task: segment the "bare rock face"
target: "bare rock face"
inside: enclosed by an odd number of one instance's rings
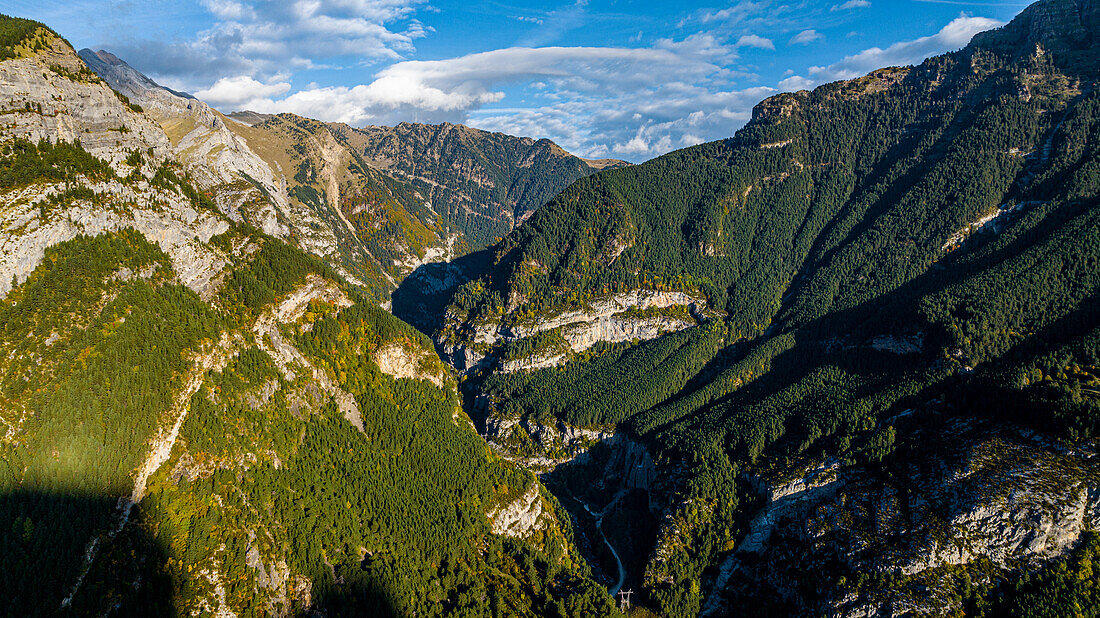
[[[439,387],[443,388],[444,378],[439,367],[435,372],[430,369],[431,352],[395,341],[384,345],[374,353],[374,360],[382,372],[396,379],[402,378],[426,380]]]
[[[636,340],[643,341],[654,339],[664,334],[681,330],[697,325],[695,321],[666,316],[642,317],[634,318],[615,315],[610,316],[599,315],[590,321],[571,325],[563,330],[563,334],[574,352],[584,351],[598,342],[619,342]]]
[[[204,244],[213,236],[228,230],[228,222],[216,213],[199,209],[176,187],[153,186],[148,179],[159,164],[171,154],[168,137],[151,118],[131,108],[86,67],[64,40],[53,36],[49,49],[32,56],[0,62],[0,109],[18,110],[4,116],[8,123],[0,127],[3,138],[77,142],[90,153],[110,163],[120,177],[138,173],[126,181],[113,180],[81,183],[95,193],[95,200],[77,199],[61,207],[51,205],[49,199],[63,191],[63,185],[41,183],[0,194],[0,297],[7,294],[13,281],[22,282],[44,257],[45,248],[81,235],[96,235],[132,227],[169,254],[179,281],[206,298],[214,291],[216,275],[227,265],[224,257]],[[134,151],[141,153],[144,163],[136,169],[123,161]]]
[[[491,525],[492,533],[500,535],[524,538],[536,531],[544,529],[550,525],[552,517],[549,513],[544,513],[543,504],[539,490],[539,485],[536,481],[524,494],[511,503],[487,513]]]
[[[304,250],[320,257],[333,259],[335,267],[351,281],[359,282],[339,260],[339,247],[343,241],[334,224],[344,228],[346,221],[323,219],[308,205],[290,197],[290,183],[277,157],[290,145],[261,132],[250,130],[248,125],[227,117],[194,97],[163,87],[109,52],[83,49],[79,55],[97,75],[145,109],[169,135],[173,155],[185,165],[194,182],[201,188],[210,192],[221,210],[232,220],[245,221],[271,235],[294,243]],[[329,182],[328,193],[333,211],[339,213],[340,191]],[[325,153],[336,161],[345,159],[330,148]],[[266,152],[267,159],[258,152]]]
[[[568,360],[568,356],[561,354],[550,354],[548,355],[535,355],[526,358],[513,360],[502,360],[499,368],[502,373],[509,373],[525,371],[531,371],[558,366],[564,363]]]
[[[766,504],[753,521],[748,535],[722,565],[713,589],[718,591],[708,601],[709,611],[715,615],[740,598],[780,598],[791,608],[818,615],[855,616],[889,615],[900,607],[918,614],[942,615],[958,611],[959,596],[946,572],[972,569],[975,582],[989,575],[983,564],[1006,570],[1032,566],[1072,551],[1085,531],[1100,524],[1100,457],[1094,445],[1067,450],[1027,432],[995,427],[976,420],[950,419],[935,431],[934,446],[905,454],[891,481],[858,466],[845,467],[836,462],[818,463],[780,478],[752,477]],[[854,575],[859,573],[889,576],[875,585],[861,586]]]
[[[4,115],[0,128],[5,136],[22,138],[36,143],[44,139],[49,141],[79,142],[85,150],[114,164],[120,163],[130,151],[151,152],[158,161],[171,154],[170,144],[165,134],[151,118],[126,106],[112,90],[87,69],[68,44],[60,37],[52,37],[49,49],[29,57],[12,59],[0,63],[0,109],[10,112]]]
[[[445,358],[458,370],[467,371],[484,366],[495,348],[548,331],[559,330],[573,353],[582,352],[599,342],[645,341],[694,326],[698,323],[694,317],[704,304],[703,300],[682,292],[651,290],[638,290],[608,296],[588,303],[584,308],[525,319],[519,323],[505,324],[505,320],[474,323],[466,322],[462,316],[450,311],[445,316],[445,322],[435,340]],[[560,365],[569,359],[568,354],[552,351],[525,358],[506,360],[499,366],[504,372],[536,369]],[[647,310],[677,308],[689,308],[691,318],[674,315],[646,314]]]
[[[145,181],[129,184],[113,181],[88,184],[97,194],[97,204],[80,199],[72,203],[62,212],[54,212],[40,207],[51,195],[60,191],[59,187],[38,185],[0,195],[0,201],[4,206],[0,213],[0,297],[7,295],[13,281],[23,282],[42,260],[48,247],[81,235],[96,235],[132,227],[166,252],[171,259],[179,281],[205,298],[214,292],[216,275],[227,265],[226,258],[205,245],[211,237],[228,229],[229,223],[214,213],[196,210],[188,198],[180,193],[151,187]]]
[[[289,208],[284,179],[280,179],[270,165],[252,150],[245,139],[231,130],[230,123],[235,123],[196,98],[161,86],[109,52],[84,49],[78,54],[88,67],[114,88],[142,107],[166,129],[174,134],[173,149],[177,157],[186,164],[193,177],[204,189],[224,189],[215,192],[220,207],[238,221],[243,217],[240,211],[243,204],[261,197],[268,201],[267,207],[256,210],[249,219],[250,223],[276,237],[286,237],[290,230],[278,215]],[[223,186],[242,182],[247,177],[259,186],[252,186],[247,182],[233,189]]]

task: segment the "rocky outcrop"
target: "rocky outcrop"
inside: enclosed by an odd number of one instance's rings
[[[573,352],[582,352],[598,342],[647,341],[668,333],[677,331],[697,325],[695,321],[670,316],[630,317],[619,314],[610,316],[597,316],[591,321],[571,324],[562,331]]]
[[[361,413],[355,398],[340,387],[324,368],[315,366],[291,343],[284,338],[279,325],[292,323],[302,316],[311,300],[321,300],[342,308],[352,306],[351,302],[335,284],[319,276],[311,274],[303,285],[290,293],[276,306],[259,317],[253,327],[256,342],[262,351],[267,352],[287,380],[293,382],[300,372],[314,381],[337,405],[344,417],[358,429],[363,430]]]
[[[467,323],[462,316],[450,310],[444,317],[445,322],[435,340],[447,361],[462,372],[485,366],[488,358],[498,346],[530,337],[558,328],[572,352],[582,352],[598,342],[644,341],[697,325],[699,312],[704,303],[701,299],[682,292],[651,290],[637,290],[631,292],[616,294],[591,301],[582,308],[531,318],[512,323],[507,320]],[[501,365],[503,372],[559,365],[569,358],[566,354],[547,353],[530,358],[510,359]],[[677,308],[688,308],[690,317],[673,314],[647,313],[647,310]]]
[[[1038,48],[1049,51],[1060,68],[1074,72],[1095,72],[1100,69],[1100,61],[1094,52],[1100,40],[1100,4],[1092,0],[1048,0],[1032,4],[1007,26],[975,35],[970,47],[981,49],[1009,50],[1023,57],[1032,54]]]
[[[772,484],[758,477],[751,477],[750,482],[765,496],[766,506],[756,515],[744,540],[738,548],[740,552],[758,553],[763,549],[777,523],[795,516],[802,509],[830,498],[843,486],[843,482],[838,476],[837,471],[839,467],[838,462],[831,462],[812,468],[793,480]],[[719,589],[725,582],[719,582]]]
[[[376,261],[378,257],[365,252],[356,230],[344,214],[341,203],[345,190],[341,182],[344,168],[351,157],[322,123],[315,123],[319,130],[289,136],[278,130],[254,129],[249,125],[225,116],[194,97],[161,86],[109,52],[84,49],[79,54],[93,71],[119,91],[144,108],[150,117],[155,118],[170,137],[174,156],[185,165],[193,181],[211,194],[221,210],[234,221],[245,221],[271,235],[294,243],[307,252],[328,259],[349,281],[365,285],[352,271],[360,271],[364,262]],[[309,204],[292,197],[292,189],[301,183],[287,178],[297,162],[288,153],[307,152],[324,177],[320,179],[326,204]],[[407,253],[408,247],[397,247],[398,254]]]
[[[602,321],[631,310],[658,309],[679,306],[689,307],[702,305],[702,300],[682,292],[650,290],[637,290],[631,292],[616,294],[589,302],[584,309],[562,312],[549,317],[541,317],[526,323],[519,323],[508,329],[502,329],[504,335],[513,338],[521,338],[530,336],[540,332],[562,327],[570,327],[564,330],[576,329],[574,338],[569,341],[575,350],[584,349],[584,341],[581,337],[588,331],[579,326],[584,325],[598,325]]]
[[[715,615],[741,594],[779,598],[809,614],[849,616],[888,615],[895,607],[922,614],[939,615],[959,610],[959,591],[952,588],[957,579],[940,577],[945,569],[974,569],[975,582],[982,579],[986,563],[1009,571],[1064,555],[1075,547],[1084,532],[1100,524],[1100,455],[1093,444],[1066,449],[1035,435],[974,420],[947,419],[935,430],[934,447],[905,451],[889,481],[867,469],[830,462],[814,465],[786,480],[751,479],[766,501],[740,546],[723,562],[708,606]],[[852,573],[878,573],[890,576],[876,584],[853,588]],[[829,573],[807,579],[806,573]]]
[[[150,117],[134,110],[86,68],[66,42],[54,36],[49,49],[32,56],[0,62],[0,109],[6,110],[3,136],[32,140],[78,142],[86,151],[110,163],[118,174],[128,179],[99,181],[71,179],[94,193],[95,198],[78,198],[57,207],[49,202],[66,188],[61,184],[40,183],[6,192],[0,198],[5,207],[0,214],[0,296],[6,295],[13,282],[22,282],[43,259],[45,248],[81,235],[96,235],[128,228],[134,228],[170,256],[178,280],[207,299],[215,291],[218,275],[227,264],[223,256],[206,245],[212,236],[227,231],[229,223],[215,213],[199,209],[178,187],[154,186],[149,180],[162,160],[171,154],[168,137]],[[142,154],[142,163],[135,167],[123,161],[135,151]]]
[[[212,190],[222,210],[234,220],[248,219],[249,223],[276,237],[286,238],[290,231],[287,220],[311,223],[316,217],[308,213],[290,213],[285,178],[250,148],[246,139],[232,130],[233,121],[192,96],[163,87],[109,52],[83,49],[78,54],[92,70],[114,88],[139,105],[170,134],[175,156],[186,165],[195,182],[206,189]],[[253,203],[258,201],[264,204],[257,208]],[[331,249],[335,244],[334,238],[327,248]]]
[[[223,256],[206,245],[212,236],[227,231],[229,223],[211,212],[197,210],[183,193],[152,187],[145,181],[124,184],[113,180],[99,183],[86,183],[97,195],[96,202],[76,199],[59,214],[43,207],[50,196],[60,191],[60,187],[36,185],[0,195],[0,200],[5,206],[0,215],[0,298],[7,294],[13,281],[22,282],[40,263],[48,247],[81,235],[95,235],[132,228],[160,247],[171,258],[176,275],[181,283],[207,298],[213,293],[217,284],[216,276],[228,264]]]
[[[564,354],[550,354],[548,355],[535,355],[525,358],[506,360],[502,358],[499,369],[502,373],[510,373],[524,371],[532,371],[540,369],[558,366],[566,362],[569,357]]]
[[[515,500],[501,507],[490,510],[487,514],[493,534],[514,537],[524,538],[536,531],[544,529],[550,525],[553,516],[548,513],[544,513],[543,501],[540,495],[540,485],[535,481],[525,493]]]
[[[70,46],[61,37],[52,37],[49,49],[28,57],[0,61],[0,109],[3,113],[0,127],[5,137],[18,137],[36,143],[41,140],[79,142],[85,150],[118,166],[132,150],[151,155],[155,161],[163,160],[171,151],[168,138],[153,119],[126,106],[107,84],[90,74]]]
[[[444,382],[444,377],[441,372],[441,367],[434,372],[428,369],[434,353],[396,341],[385,344],[373,353],[373,358],[382,372],[396,379],[411,379],[426,380],[442,389]]]

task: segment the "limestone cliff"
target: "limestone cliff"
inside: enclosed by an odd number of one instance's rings
[[[492,357],[498,356],[510,345],[522,344],[541,334],[554,330],[564,341],[568,349],[540,350],[514,358],[507,358],[500,364],[503,371],[527,370],[558,365],[568,360],[572,353],[583,352],[598,342],[612,343],[650,340],[665,334],[694,326],[704,319],[704,300],[682,292],[651,290],[636,290],[631,292],[610,295],[583,303],[579,308],[571,307],[534,316],[519,317],[510,315],[487,319],[472,319],[455,305],[448,309],[444,322],[435,338],[445,357],[456,369],[464,371],[482,366]]]
[[[1065,449],[1031,432],[1014,430],[975,420],[941,419],[917,433],[935,431],[936,444],[924,443],[916,435],[889,481],[860,467],[833,461],[811,464],[799,472],[748,477],[763,497],[764,504],[751,523],[747,536],[722,564],[713,588],[729,592],[712,594],[705,615],[719,615],[743,596],[782,598],[787,608],[822,615],[851,616],[884,615],[901,611],[940,616],[960,610],[961,573],[979,585],[1007,573],[1064,555],[1075,547],[1085,531],[1100,525],[1100,461],[1094,444]],[[875,584],[854,576],[858,573],[883,575]]]
[[[491,230],[507,231],[560,189],[578,177],[623,162],[609,161],[587,162],[568,154],[547,140],[538,141],[484,132],[456,125],[353,128],[342,124],[320,122],[288,114],[266,115],[247,112],[226,116],[191,96],[163,87],[109,52],[84,49],[79,55],[101,79],[144,109],[166,132],[176,157],[184,162],[194,181],[212,194],[220,209],[233,220],[243,220],[273,236],[293,241],[305,250],[326,259],[351,280],[377,293],[379,298],[405,276],[424,264],[454,258]]]
[[[48,49],[32,56],[0,62],[0,109],[6,110],[3,137],[37,141],[77,143],[95,157],[109,162],[116,177],[96,180],[73,178],[67,182],[40,182],[4,192],[0,197],[5,205],[0,214],[0,297],[7,293],[13,282],[22,282],[42,259],[46,248],[81,234],[92,235],[133,227],[170,255],[180,281],[202,295],[212,294],[216,275],[225,265],[224,256],[206,244],[212,236],[228,230],[228,222],[220,214],[203,209],[180,185],[165,185],[154,177],[171,155],[169,140],[156,121],[123,100],[87,68],[63,39],[51,36]],[[86,190],[76,197],[67,197],[66,189],[74,181]]]

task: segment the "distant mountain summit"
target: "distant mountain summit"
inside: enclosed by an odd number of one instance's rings
[[[567,153],[551,141],[514,137],[451,124],[353,128],[345,124],[320,122],[290,114],[233,113],[227,117],[190,95],[164,88],[109,52],[84,49],[79,53],[91,69],[117,90],[152,113],[164,127],[195,178],[226,212],[280,238],[289,238],[308,251],[328,259],[347,276],[384,298],[400,279],[422,263],[453,257],[491,242],[505,234],[572,181],[604,168],[625,165],[622,161],[586,161]]]
[[[0,15],[0,467],[0,584],[7,614],[19,615],[418,616],[467,615],[544,615],[543,608],[572,607],[577,615],[611,616],[613,603],[579,558],[569,523],[535,475],[493,454],[461,407],[455,380],[425,337],[378,306],[380,287],[340,272],[375,267],[385,286],[397,260],[416,250],[404,233],[442,230],[402,219],[401,199],[415,200],[409,188],[366,165],[339,137],[346,128],[295,117],[276,117],[262,131],[228,118],[193,98],[161,88],[108,54],[85,55],[109,80],[95,74],[65,40],[41,23]]]
[[[110,78],[109,82],[114,89],[129,97],[142,98],[154,96],[161,91],[167,92],[175,97],[195,100],[193,96],[162,86],[135,69],[113,54],[105,50],[94,51],[87,48],[78,51],[79,56],[91,70],[105,79]]]

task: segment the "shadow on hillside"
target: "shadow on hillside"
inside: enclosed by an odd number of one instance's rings
[[[922,301],[946,295],[945,303],[963,318],[970,309],[969,290],[954,287],[975,280],[1006,281],[1005,265],[1030,249],[1045,250],[1070,223],[1090,215],[1086,204],[1070,204],[1050,211],[1015,238],[989,251],[981,251],[997,238],[986,234],[973,239],[965,252],[944,257],[939,263],[890,291],[850,307],[833,310],[803,324],[792,324],[791,315],[782,311],[777,334],[792,333],[796,338],[793,346],[771,358],[767,380],[757,380],[680,416],[652,414],[657,420],[646,433],[655,435],[687,426],[686,432],[701,431],[715,421],[713,409],[720,409],[725,422],[751,422],[739,416],[753,405],[790,389],[811,386],[802,382],[821,367],[831,366],[862,380],[853,394],[864,398],[895,383],[899,375],[909,374],[918,379],[917,374],[943,361],[942,350],[950,344],[950,336],[941,330],[942,323],[928,323]],[[1052,349],[1086,335],[1100,324],[1100,310],[1096,309],[1100,291],[1093,290],[1076,303],[1078,308],[1038,328],[1031,336],[1002,351],[997,357],[1017,363],[1034,359]],[[896,401],[889,410],[876,410],[879,419],[893,416],[921,401],[941,397],[947,389],[957,390],[962,376],[952,375],[936,379],[913,394]],[[898,354],[876,350],[869,343],[879,335],[905,336],[918,331],[924,336],[923,351],[917,354]],[[784,442],[796,444],[807,437],[807,428],[789,418],[784,418]],[[694,392],[686,389],[663,404],[665,410]],[[1048,290],[1037,288],[1028,300],[1039,306]],[[745,357],[768,340],[763,338],[746,346]],[[995,286],[985,291],[992,297],[1003,292]],[[973,387],[976,381],[964,380]],[[691,384],[698,389],[705,384]]]
[[[132,509],[130,522],[114,537],[106,533],[116,525],[118,498],[58,492],[20,490],[0,496],[0,591],[4,592],[2,615],[17,616],[182,616],[183,608],[173,606],[173,598],[192,596],[199,592],[193,585],[202,578],[185,581],[171,573],[163,539],[149,537],[148,526],[141,525],[139,507]],[[304,616],[398,616],[389,592],[365,571],[343,574],[339,583],[321,587],[314,585],[312,607],[298,614]],[[85,557],[90,541],[98,537],[95,556],[68,606],[63,603],[85,571]],[[232,596],[238,583],[230,582],[225,585],[226,593]]]
[[[392,314],[430,336],[442,321],[443,314],[459,286],[486,272],[490,265],[492,256],[490,250],[486,249],[466,255],[450,262],[441,262],[422,265],[405,277],[392,295]]]
[[[171,578],[163,571],[165,556],[156,543],[141,533],[138,526],[129,526],[107,543],[105,534],[114,524],[117,498],[33,491],[17,491],[0,497],[0,589],[5,591],[5,614],[14,616],[99,615],[110,611],[114,616],[174,615],[170,602],[172,586]],[[86,549],[91,539],[101,535],[104,540],[97,544],[96,556],[70,605],[63,607],[62,602],[73,590],[84,569]]]

